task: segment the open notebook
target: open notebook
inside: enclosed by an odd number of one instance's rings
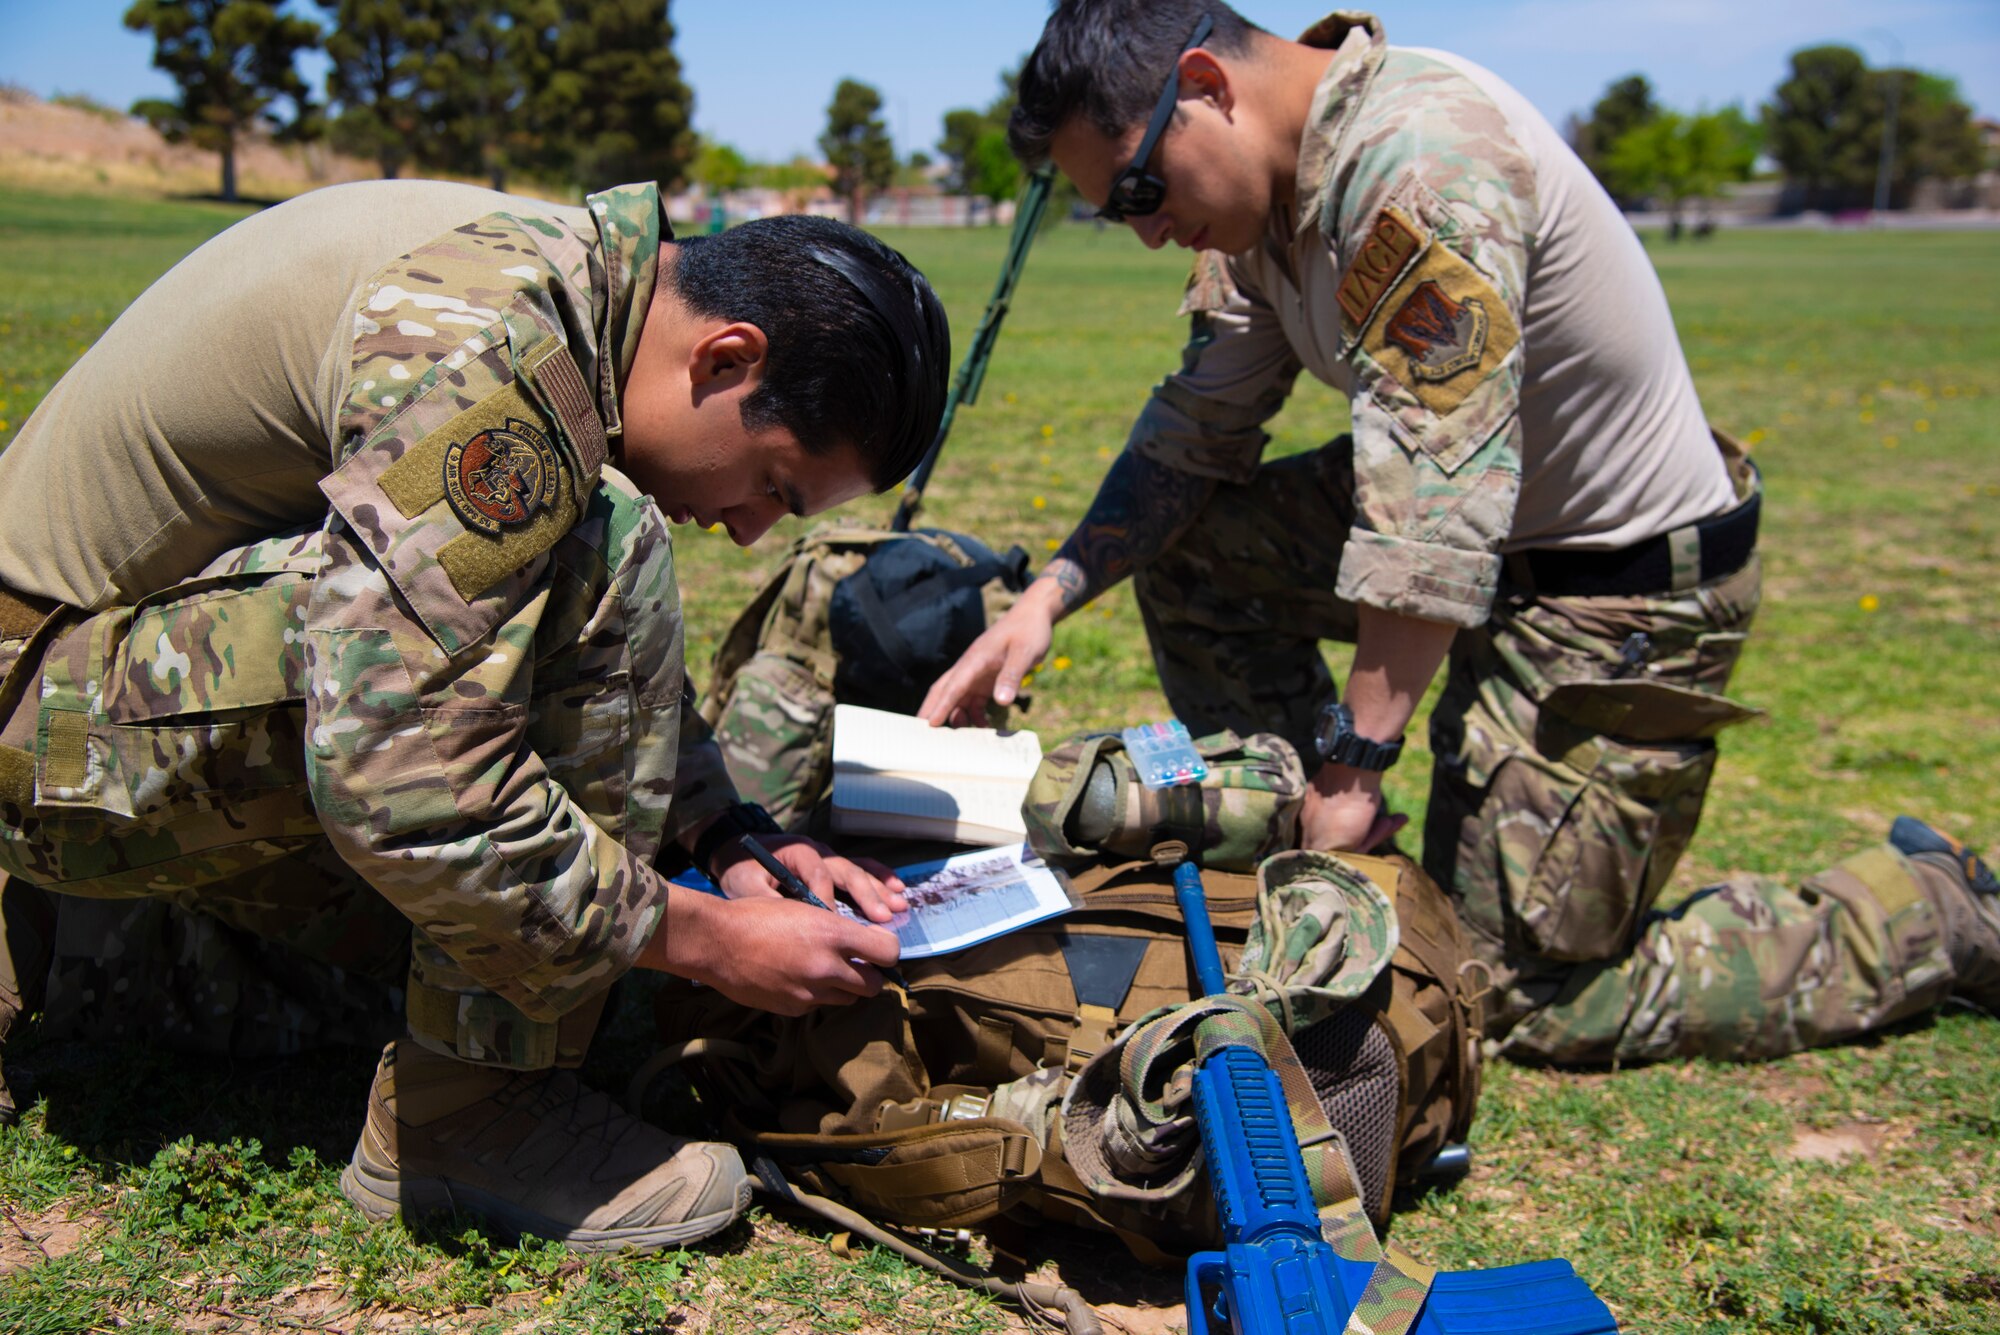
[[[981,845],[1019,842],[1027,834],[1019,812],[1042,753],[1037,736],[1027,731],[1005,733],[979,728],[932,728],[914,717],[848,705],[837,705],[834,714],[832,821],[836,833],[939,840]]]

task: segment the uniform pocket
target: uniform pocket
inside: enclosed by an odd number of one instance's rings
[[[737,673],[727,701],[713,725],[728,773],[743,799],[763,805],[780,824],[790,827],[801,821],[825,793],[831,777],[833,695],[812,670],[783,654],[759,651]]]
[[[1580,962],[1615,958],[1627,950],[1637,919],[1651,906],[1694,833],[1715,759],[1714,743],[1634,744],[1598,737],[1558,759],[1516,754],[1498,767],[1485,808],[1496,824],[1511,936],[1526,950],[1549,959]]]

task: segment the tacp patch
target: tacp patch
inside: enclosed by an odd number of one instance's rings
[[[1362,336],[1387,297],[1414,262],[1426,252],[1430,239],[1401,210],[1391,207],[1381,211],[1342,277],[1337,294],[1350,339]]]
[[[541,430],[526,420],[510,417],[502,425],[484,429],[464,440],[449,443],[443,462],[444,493],[453,510],[469,529],[492,535],[526,524],[553,505],[559,494],[561,468],[552,444]]]
[[[1359,346],[1433,414],[1448,416],[1497,368],[1519,342],[1519,327],[1507,304],[1481,272],[1444,243],[1433,243],[1406,271],[1378,308],[1390,312],[1366,328]]]

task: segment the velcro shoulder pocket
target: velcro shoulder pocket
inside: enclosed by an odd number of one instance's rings
[[[547,351],[540,345],[518,356],[509,341],[521,314],[511,309],[465,347],[478,349],[457,366],[435,367],[408,406],[387,421],[343,466],[322,483],[322,491],[378,561],[430,636],[450,655],[477,641],[505,619],[540,573],[543,557],[577,521],[596,476],[581,476],[571,409],[554,409],[535,393],[536,380],[519,370]]]
[[[1412,179],[1383,206],[1346,262],[1339,290],[1345,340],[1362,385],[1405,448],[1428,455],[1446,474],[1454,472],[1503,427],[1517,407],[1521,332],[1512,306],[1487,273],[1471,260],[1472,240],[1436,195]]]

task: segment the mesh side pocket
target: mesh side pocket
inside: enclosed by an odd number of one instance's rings
[[[1393,1045],[1377,1025],[1373,1011],[1352,1005],[1294,1035],[1294,1047],[1333,1126],[1341,1132],[1347,1141],[1368,1213],[1379,1221],[1386,1214],[1389,1173],[1395,1153],[1401,1095],[1397,1062]]]

